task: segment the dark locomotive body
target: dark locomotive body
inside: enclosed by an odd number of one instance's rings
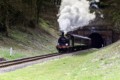
[[[89,48],[91,41],[91,39],[87,37],[82,36],[69,33],[66,35],[65,36],[63,32],[62,34],[58,40],[58,43],[56,47],[59,53],[72,52],[82,50]]]
[[[66,37],[65,36],[63,32],[62,32],[60,37],[59,37],[57,46],[56,47],[59,53],[68,52],[69,50],[70,44],[69,43],[69,39]]]

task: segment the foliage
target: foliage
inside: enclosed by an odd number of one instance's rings
[[[111,24],[113,27],[112,28],[115,32],[120,33],[120,4],[119,6],[120,2],[119,0],[109,0],[111,1],[107,1],[103,3],[108,5],[108,6],[104,11],[105,14],[107,18],[106,18],[109,23],[111,23]]]
[[[43,8],[44,10],[44,8],[48,6],[44,4],[48,3],[51,4],[52,4],[52,2],[48,0],[0,0],[0,17],[1,15],[0,20],[0,24],[2,24],[2,28],[3,27],[5,28],[5,32],[9,33],[9,29],[12,29],[13,25],[14,26],[22,25],[20,26],[28,28],[27,27],[33,28],[37,27],[35,26],[38,25],[40,16],[39,16]]]
[[[22,2],[28,4],[28,5],[32,5],[33,0],[22,0]]]
[[[111,11],[112,15],[111,13],[112,17],[112,19],[114,26],[115,30],[120,33],[120,13],[119,9],[116,8],[115,10]]]

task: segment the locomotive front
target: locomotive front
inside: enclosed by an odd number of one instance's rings
[[[69,43],[69,39],[65,36],[64,32],[61,32],[61,34],[58,40],[57,46],[56,47],[59,53],[68,52],[69,52],[69,46],[70,48]]]

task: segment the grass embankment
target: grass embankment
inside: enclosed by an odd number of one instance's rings
[[[13,59],[25,57],[26,55],[23,54],[16,51],[15,50],[11,56],[10,54],[10,50],[9,49],[1,48],[0,49],[0,57],[5,59],[8,60],[12,60]]]
[[[67,57],[60,59],[47,62],[48,63],[39,64],[29,67],[19,70],[12,72],[7,73],[0,75],[0,80],[120,80],[120,46],[120,41],[116,43],[100,50],[93,52],[94,51],[89,51],[86,53],[81,53],[80,55],[76,55],[69,57]]]
[[[20,58],[24,57],[33,56],[39,55],[52,53],[57,52],[55,47],[57,38],[55,37],[57,37],[57,33],[52,24],[49,23],[49,21],[44,21],[46,20],[41,19],[39,26],[34,29],[29,28],[23,29],[14,29],[10,30],[9,35],[9,37],[5,37],[1,35],[0,36],[0,58],[4,58],[8,60],[13,59]],[[13,54],[14,53],[11,57],[9,54],[9,50],[12,46],[13,50]]]

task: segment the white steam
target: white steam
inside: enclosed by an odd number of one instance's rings
[[[60,29],[60,31],[62,31],[66,33],[70,31],[72,31],[79,28],[80,26],[81,28],[89,24],[91,20],[94,20],[96,16],[95,17],[95,13],[90,13],[89,6],[90,8],[90,2],[86,0],[62,0],[61,6],[60,9],[58,16],[59,16],[58,21]]]
[[[100,2],[100,0],[95,0],[95,2]]]

